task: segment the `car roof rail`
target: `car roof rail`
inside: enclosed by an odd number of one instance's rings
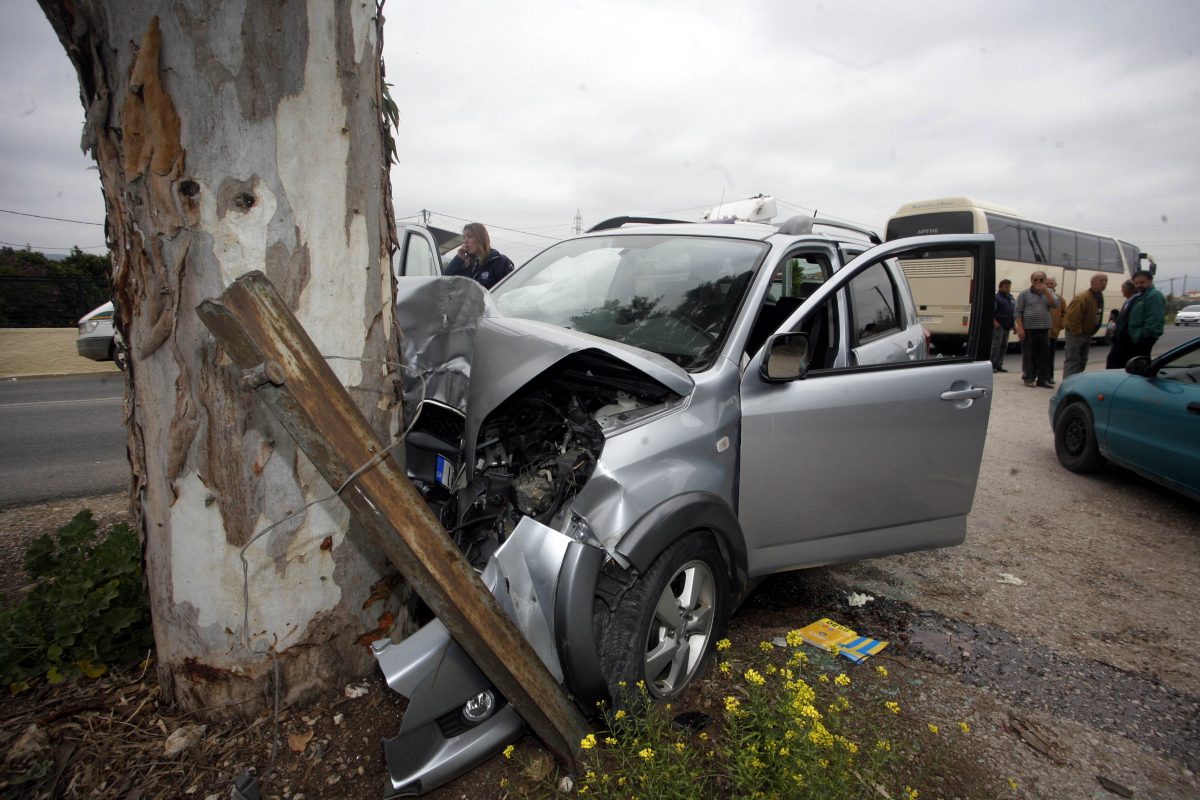
[[[619,228],[628,223],[655,224],[690,224],[683,221],[670,219],[647,217],[625,216],[620,216],[605,220],[594,225],[586,231],[588,233]]]
[[[867,236],[872,243],[878,245],[883,243],[877,232],[870,229],[850,223],[814,216],[799,215],[788,219],[778,225],[778,232],[787,235],[804,235],[813,234],[813,225],[820,225],[854,231]]]

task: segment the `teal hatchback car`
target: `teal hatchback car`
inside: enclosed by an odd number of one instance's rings
[[[1131,359],[1124,370],[1087,371],[1064,380],[1050,403],[1049,412],[1058,459],[1069,470],[1082,473],[1097,471],[1110,461],[1192,498],[1200,501],[1200,337],[1155,358],[1143,357]]]

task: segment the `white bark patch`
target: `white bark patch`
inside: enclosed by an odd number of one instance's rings
[[[342,132],[346,124],[335,42],[336,29],[332,3],[310,2],[307,8],[309,20],[309,46],[303,92],[280,101],[276,116],[276,146],[279,174],[298,227],[301,243],[309,247],[310,279],[301,295],[297,316],[322,355],[359,356],[366,338],[365,302],[370,255],[366,219],[357,211],[346,229],[346,189],[351,131]],[[331,360],[330,365],[345,386],[361,383],[362,370],[359,362]]]
[[[278,206],[276,197],[262,180],[256,178],[252,191],[256,198],[254,205],[245,212],[235,209],[228,210],[223,219],[218,219],[216,204],[216,193],[209,186],[202,186],[200,208],[203,229],[211,233],[213,240],[213,252],[220,266],[223,283],[226,287],[243,274],[253,270],[265,270],[268,226],[275,214]]]
[[[326,536],[332,536],[335,548],[343,538],[349,516],[343,504],[335,500],[308,509],[306,522],[288,548],[287,575],[281,575],[267,552],[269,535],[256,540],[246,552],[249,568],[249,624],[251,637],[264,636],[278,651],[298,642],[309,623],[320,613],[337,607],[342,593],[333,580],[334,561],[331,550],[321,551],[320,546]],[[180,498],[171,510],[171,527],[177,533],[172,542],[173,599],[176,604],[189,603],[199,611],[198,628],[217,627],[239,632],[243,624],[243,581],[239,548],[226,543],[218,502],[203,506],[207,490],[194,471],[174,484]],[[272,521],[260,518],[256,531],[270,525]]]
[[[375,48],[373,41],[373,35],[375,27],[373,19],[374,13],[374,3],[359,2],[357,9],[352,7],[350,13],[356,61],[361,64],[362,59],[368,55],[374,55]],[[364,51],[364,40],[370,46],[370,53]]]

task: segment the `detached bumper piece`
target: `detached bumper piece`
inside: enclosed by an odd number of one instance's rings
[[[470,728],[462,723],[463,712],[457,709],[434,722],[384,741],[383,746],[390,780],[384,790],[384,798],[415,796],[431,790],[475,767],[518,738],[524,731],[525,723],[510,705],[505,704],[487,720]]]
[[[524,734],[525,722],[490,683],[463,649],[454,641],[440,620],[434,620],[398,644],[383,639],[371,646],[390,688],[410,700],[397,736],[382,743],[389,776],[384,798],[423,795],[487,760]],[[480,577],[558,682],[563,680],[562,667],[555,646],[554,610],[559,575],[570,545],[583,546],[526,516],[488,563]]]

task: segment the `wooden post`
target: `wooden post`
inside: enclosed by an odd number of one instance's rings
[[[487,588],[390,456],[357,477],[340,496],[356,519],[375,537],[388,557],[494,685],[503,694],[564,767],[574,772],[582,738],[591,731],[588,723]],[[278,292],[264,274],[255,270],[236,279],[219,298],[206,300],[196,308],[199,316],[243,374],[243,385],[254,389],[327,481],[334,489],[385,448]]]

